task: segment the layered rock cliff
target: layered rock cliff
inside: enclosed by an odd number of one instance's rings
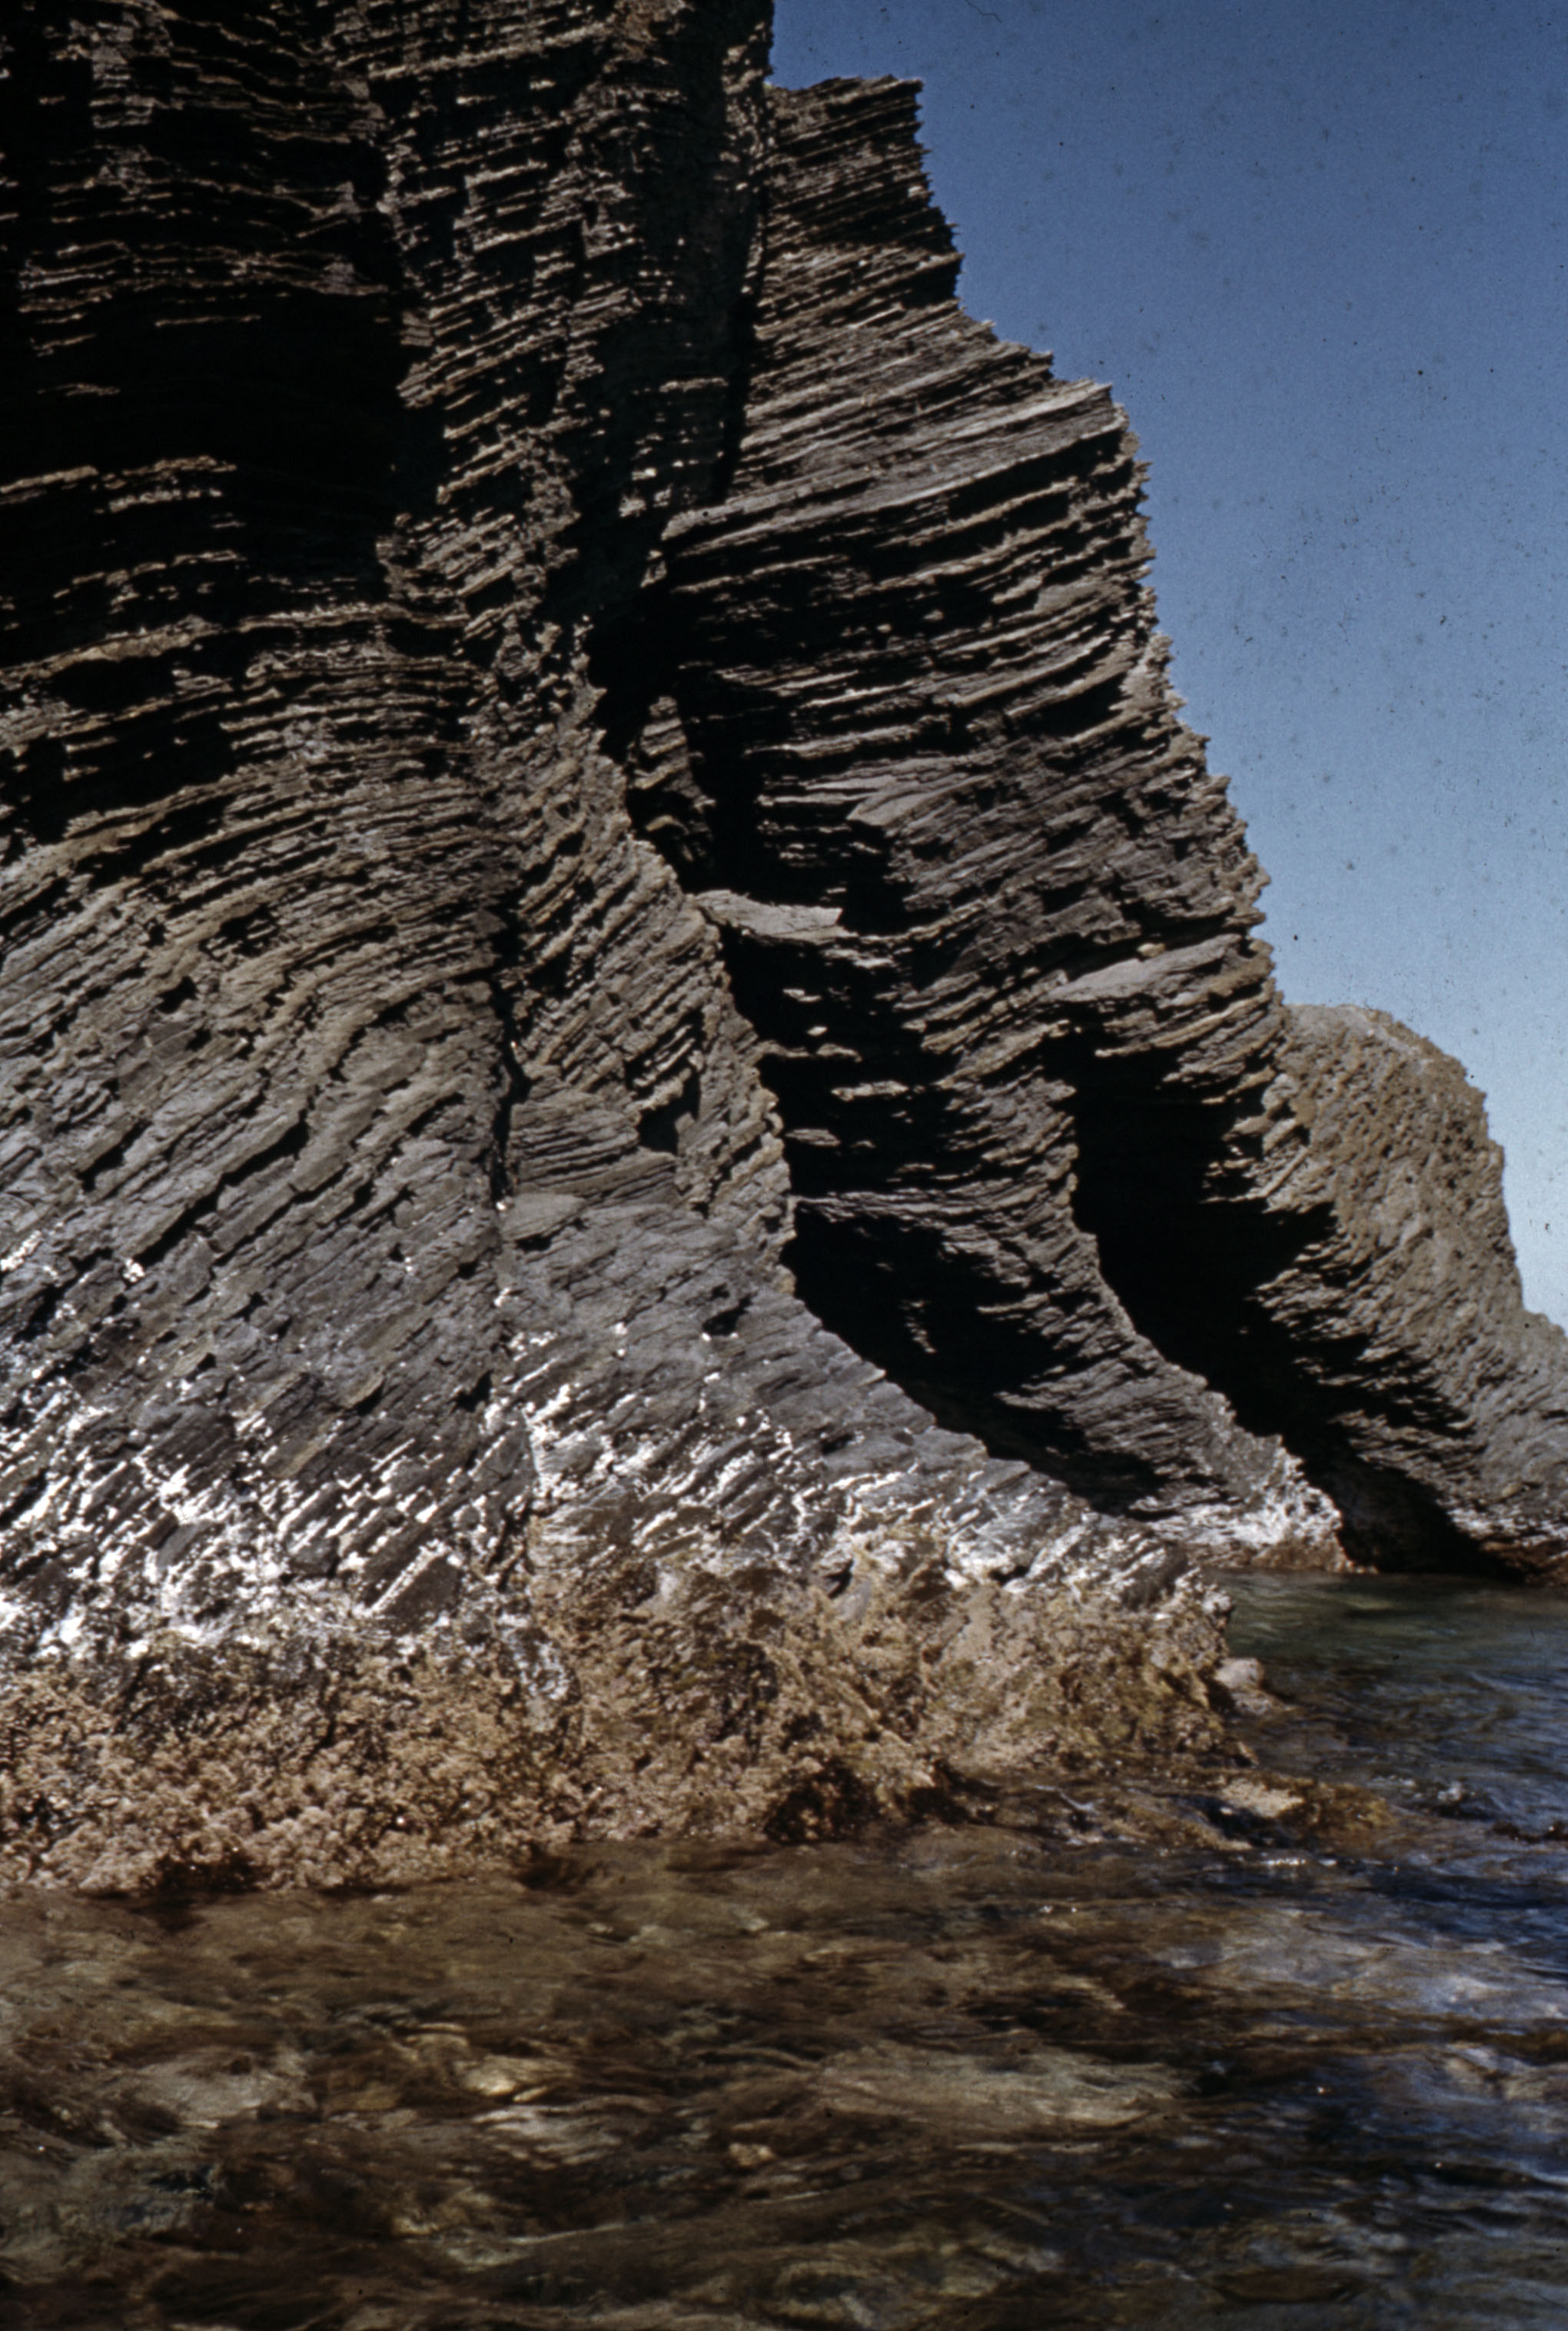
[[[17,1],[0,36],[3,772],[0,1500],[13,1865],[109,1884],[190,1865],[273,1879],[451,1869],[568,1829],[770,1822],[786,1834],[1055,1756],[1202,1746],[1217,1625],[1186,1575],[1190,1559],[1378,1557],[1562,1562],[1567,1368],[1557,1332],[1522,1312],[1479,1104],[1454,1066],[1374,1016],[1288,1014],[1271,986],[1245,835],[1170,692],[1148,589],[1135,446],[1112,400],[963,317],[950,240],[920,176],[912,88],[887,82],[769,93],[763,0]]]

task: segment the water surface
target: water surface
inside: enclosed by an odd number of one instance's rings
[[[0,1904],[0,2323],[197,2331],[479,2331],[480,2327],[858,2326],[864,2331],[1034,2331],[1041,2326],[1561,2327],[1568,2317],[1568,1598],[1438,1581],[1315,1579],[1236,1581],[1235,1651],[1260,1658],[1281,1708],[1245,1717],[1259,1770],[1188,1792],[1160,1849],[1121,1841],[1110,1797],[1043,1790],[992,1828],[882,1831],[825,1847],[586,1847],[518,1879],[382,1897],[240,1897],[141,1905],[23,1895]]]

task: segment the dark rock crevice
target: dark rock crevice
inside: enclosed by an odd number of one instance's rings
[[[1234,1157],[1257,1150],[1238,1133],[1236,1114],[1164,1098],[1098,1075],[1088,1061],[1075,1080],[1078,1166],[1073,1204],[1076,1219],[1095,1241],[1104,1274],[1142,1334],[1169,1358],[1221,1390],[1247,1431],[1283,1438],[1313,1484],[1335,1503],[1347,1553],[1376,1566],[1506,1575],[1506,1565],[1454,1522],[1436,1493],[1401,1472],[1367,1464],[1357,1456],[1354,1419],[1345,1419],[1345,1386],[1364,1369],[1368,1335],[1345,1330],[1308,1356],[1259,1299],[1259,1290],[1306,1276],[1334,1235],[1334,1210],[1326,1196],[1289,1213],[1214,1195]],[[1388,1425],[1437,1443],[1451,1441],[1462,1423],[1433,1388],[1386,1381],[1381,1386],[1381,1410]]]

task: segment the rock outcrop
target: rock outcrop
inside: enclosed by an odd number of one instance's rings
[[[1338,1509],[1345,1546],[1360,1559],[1385,1567],[1502,1567],[1522,1577],[1563,1574],[1568,1484],[1568,1390],[1562,1331],[1525,1308],[1502,1197],[1502,1154],[1488,1134],[1483,1101],[1456,1061],[1385,1014],[1362,1008],[1294,1008],[1260,1108],[1190,1204],[1184,1236],[1154,1252],[1134,1213],[1124,1213],[1113,1265],[1136,1311],[1146,1294],[1168,1348],[1231,1386],[1243,1417],[1288,1422],[1291,1446]]]
[[[775,99],[763,272],[737,457],[727,499],[676,519],[667,541],[670,640],[692,776],[649,825],[724,929],[735,994],[765,1041],[763,1070],[783,1109],[796,1206],[795,1268],[813,1308],[952,1420],[1060,1473],[1097,1502],[1216,1544],[1250,1524],[1262,1537],[1328,1535],[1333,1523],[1278,1451],[1251,1439],[1207,1383],[1171,1364],[1130,1320],[1079,1216],[1087,1196],[1079,1120],[1112,1082],[1149,1108],[1226,1118],[1267,1079],[1281,1022],[1267,952],[1252,937],[1261,878],[1236,815],[1177,712],[1146,587],[1137,467],[1124,417],[1101,386],[1055,381],[1048,359],[998,344],[952,297],[958,262],[919,176],[912,86],[850,83]]]
[[[196,1867],[272,1879],[446,1870],[565,1831],[745,1822],[791,1834],[1040,1757],[1202,1746],[1218,1624],[1187,1575],[1192,1556],[1309,1560],[1416,1546],[1548,1569],[1564,1558],[1562,1338],[1519,1310],[1492,1148],[1460,1072],[1383,1022],[1287,1013],[1255,932],[1259,871],[1169,687],[1147,586],[1134,443],[1114,403],[962,316],[950,239],[923,185],[908,84],[768,92],[764,0],[175,0],[17,1],[0,33],[4,1080],[0,1091],[0,1516],[12,1865],[108,1884]]]

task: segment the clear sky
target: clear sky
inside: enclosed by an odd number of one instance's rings
[[[1520,0],[777,0],[774,78],[794,86],[839,73],[920,77],[930,177],[965,254],[959,295],[1003,335],[1054,352],[1058,374],[1112,382],[1152,465],[1147,503],[1161,624],[1174,639],[1174,677],[1272,876],[1266,930],[1291,1000],[1381,1005],[1459,1056],[1488,1099],[1529,1301],[1568,1324],[1568,8]]]

